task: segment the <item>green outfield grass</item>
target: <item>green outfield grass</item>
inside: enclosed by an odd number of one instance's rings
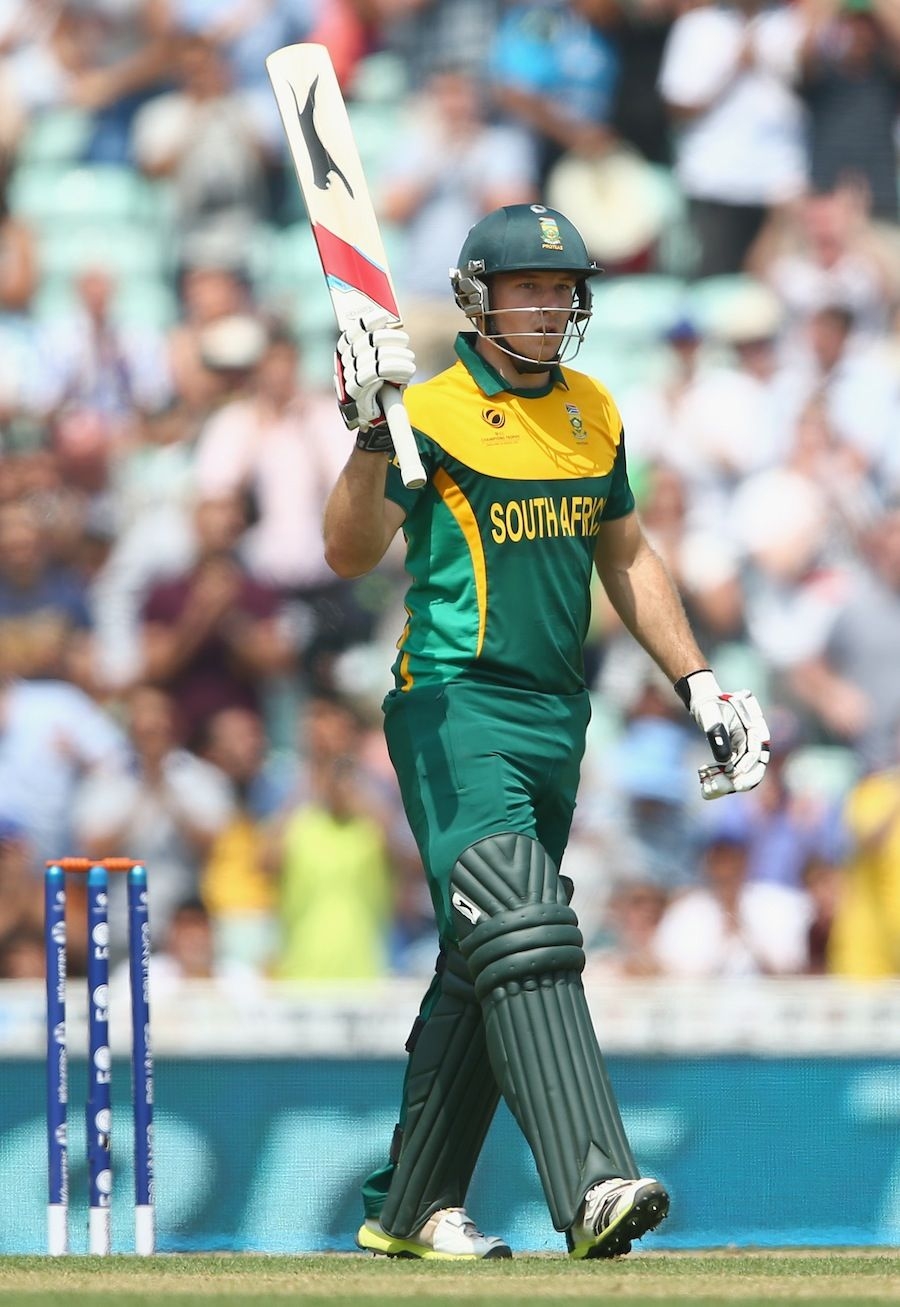
[[[831,1250],[678,1254],[647,1253],[611,1262],[571,1263],[559,1257],[520,1257],[511,1262],[487,1262],[474,1265],[388,1261],[361,1255],[270,1257],[249,1255],[86,1258],[9,1257],[0,1259],[0,1296],[5,1307],[84,1307],[110,1297],[118,1307],[175,1307],[222,1302],[230,1307],[259,1307],[268,1300],[289,1298],[308,1307],[389,1307],[420,1303],[433,1307],[490,1307],[521,1302],[530,1307],[554,1307],[571,1302],[626,1303],[631,1307],[663,1307],[667,1304],[739,1303],[744,1307],[769,1307],[774,1302],[806,1302],[821,1307],[854,1307],[900,1300],[900,1251]]]

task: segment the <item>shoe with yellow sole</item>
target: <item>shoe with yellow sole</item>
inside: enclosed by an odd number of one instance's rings
[[[512,1254],[509,1246],[500,1239],[481,1234],[463,1208],[448,1208],[436,1212],[418,1232],[406,1238],[398,1238],[386,1232],[376,1219],[367,1219],[358,1231],[356,1239],[358,1246],[367,1251],[391,1257],[454,1260],[497,1259],[511,1258]]]

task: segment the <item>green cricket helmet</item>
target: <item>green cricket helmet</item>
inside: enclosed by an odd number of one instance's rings
[[[565,353],[571,343],[574,347],[568,357],[574,356],[581,344],[592,312],[589,279],[601,271],[590,257],[583,238],[572,222],[558,211],[540,204],[518,204],[498,208],[471,227],[460,252],[458,267],[449,272],[456,302],[482,335],[493,340],[518,358],[499,336],[489,330],[491,309],[489,279],[496,273],[518,271],[555,271],[574,275],[576,279],[571,317],[560,354]]]

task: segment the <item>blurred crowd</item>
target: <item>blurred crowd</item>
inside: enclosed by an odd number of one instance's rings
[[[638,505],[722,684],[749,685],[763,703],[774,734],[766,784],[744,798],[703,805],[695,779],[704,751],[674,694],[623,631],[599,591],[586,659],[595,708],[568,863],[588,948],[588,976],[900,975],[900,238],[898,224],[899,0],[127,0],[0,0],[0,979],[42,975],[41,867],[47,857],[124,855],[147,860],[159,985],[181,976],[354,980],[431,971],[436,946],[427,894],[382,740],[379,709],[403,616],[403,558],[393,551],[375,575],[348,583],[328,573],[319,539],[322,503],[350,447],[329,386],[334,327],[264,67],[265,54],[294,40],[325,42],[340,72],[423,378],[449,362],[460,319],[446,276],[470,224],[499,203],[554,202],[578,224],[604,270],[581,366],[610,384],[621,406]],[[83,906],[73,886],[69,945],[75,970],[84,963]]]

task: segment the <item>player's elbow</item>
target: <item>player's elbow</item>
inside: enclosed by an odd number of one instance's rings
[[[352,580],[364,575],[369,572],[378,560],[371,560],[357,552],[339,543],[326,541],[324,555],[328,567],[341,579]]]

